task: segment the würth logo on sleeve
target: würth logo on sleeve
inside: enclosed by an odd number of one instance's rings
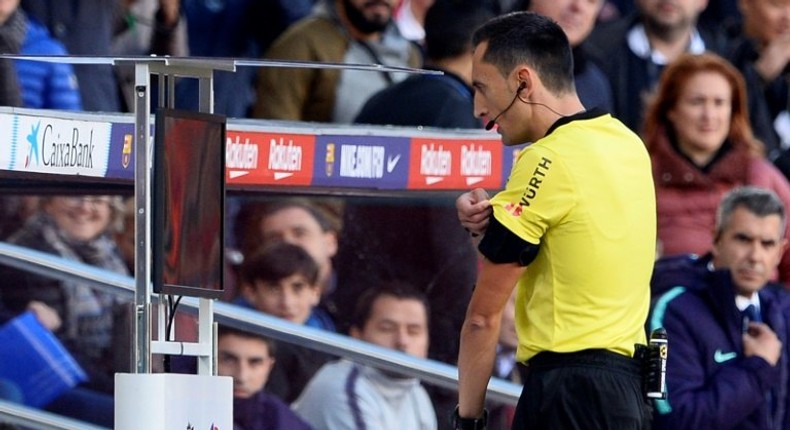
[[[520,200],[520,205],[529,206],[531,202],[537,195],[538,191],[546,176],[552,162],[551,160],[545,157],[541,157],[541,159],[534,171]]]

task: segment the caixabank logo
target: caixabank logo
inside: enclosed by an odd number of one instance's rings
[[[65,120],[20,116],[18,131],[24,138],[17,137],[16,142],[21,143],[24,149],[18,147],[10,168],[14,170],[44,173],[81,175],[102,177],[106,174],[111,125],[107,123]]]
[[[226,177],[229,184],[265,185],[310,185],[312,177],[315,147],[315,137],[310,135],[287,134],[262,132],[246,132],[229,130],[227,134],[226,147]]]

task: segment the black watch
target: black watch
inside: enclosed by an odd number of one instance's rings
[[[453,414],[453,428],[456,430],[485,430],[487,425],[488,415],[487,409],[484,409],[481,417],[473,418],[464,418],[459,416],[458,407],[456,407]]]

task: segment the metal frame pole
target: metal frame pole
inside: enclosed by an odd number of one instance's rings
[[[135,182],[135,290],[134,325],[134,373],[151,373],[151,294],[151,246],[151,224],[150,220],[152,171],[150,167],[151,129],[149,110],[150,102],[150,71],[148,62],[135,63]]]

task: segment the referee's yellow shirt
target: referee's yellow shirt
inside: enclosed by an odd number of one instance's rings
[[[655,195],[649,156],[642,141],[621,123],[606,113],[591,118],[571,117],[519,154],[505,189],[492,198],[493,214],[499,222],[522,239],[541,246],[538,254],[518,283],[516,321],[519,344],[517,359],[525,362],[541,351],[570,352],[593,348],[606,349],[632,357],[636,343],[645,343],[644,325],[649,305],[649,286],[656,250],[656,218]]]

